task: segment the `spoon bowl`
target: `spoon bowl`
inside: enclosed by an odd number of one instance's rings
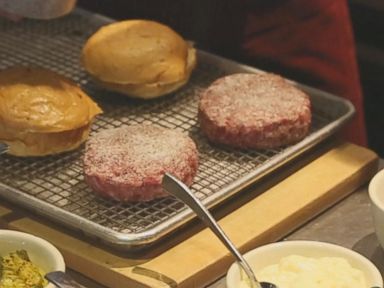
[[[259,282],[256,278],[253,272],[248,263],[227,236],[215,220],[210,213],[200,201],[185,184],[169,173],[165,173],[162,181],[162,185],[165,190],[172,195],[176,196],[178,198],[191,208],[197,215],[212,231],[222,242],[235,258],[237,262],[244,272],[247,277],[247,282],[250,288],[278,288],[277,286],[271,283],[263,282]]]

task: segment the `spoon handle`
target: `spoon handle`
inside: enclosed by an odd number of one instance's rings
[[[184,183],[180,181],[169,173],[165,173],[162,181],[162,185],[164,189],[181,200],[191,208],[197,215],[212,231],[221,241],[226,247],[234,256],[245,272],[250,279],[252,284],[252,288],[261,288],[261,287],[247,262],[245,260],[212,216],[206,207],[201,203]]]
[[[56,285],[57,287],[62,288],[87,288],[82,285],[78,283],[70,276],[64,272],[60,271],[53,271],[55,272],[50,272],[45,275],[45,278],[50,282]]]

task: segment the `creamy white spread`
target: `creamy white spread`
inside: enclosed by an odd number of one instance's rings
[[[275,284],[280,288],[367,288],[366,281],[363,272],[357,269],[353,268],[345,258],[333,257],[311,258],[296,255],[292,255],[287,257],[282,258],[279,263],[265,267],[259,271],[255,271],[257,279],[260,281],[267,281]],[[244,288],[249,287],[246,281],[242,280],[240,288]]]

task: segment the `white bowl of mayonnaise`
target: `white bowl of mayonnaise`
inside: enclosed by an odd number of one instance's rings
[[[261,246],[244,254],[245,258],[249,263],[259,281],[264,281],[274,283],[280,288],[328,288],[332,287],[339,288],[345,287],[352,288],[365,288],[378,287],[383,288],[383,279],[379,271],[372,262],[360,254],[354,251],[338,245],[316,241],[299,241],[286,241],[278,242]],[[237,263],[233,263],[228,271],[226,279],[227,288],[245,288],[249,287],[247,283],[245,274],[240,269]]]

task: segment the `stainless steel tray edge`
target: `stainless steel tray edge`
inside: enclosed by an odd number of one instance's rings
[[[186,208],[179,212],[167,220],[146,231],[132,234],[128,233],[121,233],[105,227],[99,224],[52,205],[0,182],[0,193],[7,199],[35,211],[66,226],[75,230],[79,230],[91,237],[95,237],[109,245],[128,250],[133,248],[142,247],[153,243],[195,217],[192,211]],[[219,192],[209,196],[203,201],[206,206],[211,207],[217,205],[224,200],[250,185],[263,176],[269,173],[298,155],[311,148],[329,136],[335,133],[352,117],[355,112],[353,105],[348,101],[328,93],[295,82],[291,82],[310,94],[313,101],[318,101],[318,99],[328,99],[337,103],[345,110],[337,120],[314,132],[300,142],[287,148],[264,163],[259,167],[247,175],[236,180]],[[198,61],[204,62],[207,65],[213,65],[228,73],[243,72],[260,73],[262,71],[252,67],[245,65],[199,50],[198,53]],[[103,16],[94,14],[78,9],[76,13],[92,18],[92,21],[103,23],[112,22],[113,20]]]
[[[0,188],[7,199],[19,204],[30,206],[30,210],[35,210],[51,219],[54,219],[71,228],[76,227],[90,237],[96,237],[107,243],[117,247],[118,248],[129,249],[153,243],[195,217],[193,211],[187,208],[168,220],[163,222],[151,229],[141,233],[130,234],[113,231],[98,224],[46,203],[40,200],[0,183]],[[310,135],[300,142],[285,149],[284,152],[274,157],[257,169],[229,185],[219,193],[214,194],[203,201],[206,206],[210,207],[214,206],[252,184],[257,180],[286,163],[298,155],[311,148],[337,131],[352,117],[355,111],[353,106],[349,101],[317,89],[293,82],[300,88],[310,93],[310,95],[320,95],[341,102],[346,107],[347,111],[342,117]],[[232,61],[203,51],[199,51],[199,55],[219,65],[223,63]],[[242,64],[239,72],[248,71],[254,73],[259,73],[263,71]],[[236,62],[233,62],[234,67],[236,68]]]

